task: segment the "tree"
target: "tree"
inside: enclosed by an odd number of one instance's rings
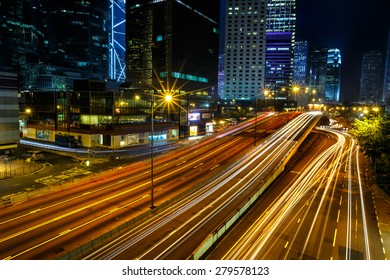
[[[382,116],[376,114],[372,114],[367,117],[364,117],[362,120],[356,119],[353,125],[353,129],[351,132],[358,140],[359,144],[362,148],[365,153],[375,162],[383,156],[385,156],[389,165],[390,161],[390,120],[389,115]]]

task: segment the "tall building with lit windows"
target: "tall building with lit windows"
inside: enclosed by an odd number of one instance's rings
[[[381,67],[382,59],[382,54],[377,51],[372,51],[367,53],[363,54],[362,67],[361,71],[360,84],[360,101],[368,102],[377,103],[379,104],[382,98],[382,83],[381,85],[382,75]]]
[[[172,107],[170,118],[180,122],[180,136],[195,135],[211,131],[211,121],[216,110],[216,100],[218,88],[219,23],[219,1],[177,0],[127,0],[126,8],[126,84],[131,85],[134,91],[138,87],[140,92],[145,93],[145,99],[152,89],[156,93],[169,91],[174,97],[176,105]]]
[[[310,90],[307,85],[307,73],[308,51],[308,41],[296,41],[294,45],[294,58],[293,65],[292,84],[296,85],[305,90],[305,94],[301,94],[297,96],[297,106],[307,106],[309,99],[307,94]]]
[[[328,53],[329,47],[324,47],[310,46],[308,51],[309,55],[308,60],[307,80],[307,85],[309,89],[309,102],[323,102],[325,97],[326,82],[327,76],[327,69]]]
[[[255,100],[264,87],[264,73],[265,51],[266,29],[266,16],[267,0],[227,0],[225,14],[225,54],[224,67],[225,73],[224,94],[223,98],[227,100]]]
[[[42,18],[42,1],[36,0],[17,0],[13,1],[0,1],[0,66],[4,66],[11,67],[12,71],[18,74],[18,83],[22,86],[28,82],[28,75],[32,68],[30,63],[42,63],[45,49],[44,46],[45,33]]]
[[[1,1],[0,24],[0,65],[9,66],[18,74],[19,87],[23,89],[50,88],[69,88],[74,79],[90,77],[103,80],[108,77],[108,1],[77,1],[59,0],[55,1],[49,0],[16,0],[14,1]],[[71,80],[69,83],[64,80]]]
[[[308,53],[308,42],[306,41],[296,41],[294,47],[294,56],[292,83],[297,84],[304,86],[306,85],[306,84]]]
[[[16,148],[16,144],[19,142],[20,136],[19,126],[18,122],[19,112],[18,98],[17,81],[17,74],[15,73],[9,72],[9,69],[0,67],[0,156],[8,150]]]
[[[158,88],[164,87],[169,88],[173,87],[187,91],[196,91],[201,89],[211,95],[218,90],[218,81],[219,3],[215,1],[210,2],[191,0],[128,0],[126,14],[126,32],[127,54],[126,73],[128,82],[140,82]]]
[[[340,94],[340,89],[341,67],[341,53],[339,49],[335,48],[328,49],[327,64],[326,78],[325,93],[325,101],[339,102]]]
[[[385,60],[384,77],[383,90],[382,99],[382,103],[386,105],[385,106],[387,112],[390,112],[390,30],[389,28],[387,47]]]
[[[59,1],[44,0],[44,25],[46,34],[45,39],[47,51],[46,52],[46,61],[52,65],[70,68],[82,71],[86,71],[96,78],[102,79],[108,76],[108,13],[109,9],[108,5],[108,1],[77,1],[57,0]]]
[[[283,89],[292,87],[292,81],[294,50],[296,19],[296,5],[295,0],[267,0],[267,31],[265,62],[265,86],[275,93],[276,97],[283,99],[288,97],[289,90],[283,90]]]

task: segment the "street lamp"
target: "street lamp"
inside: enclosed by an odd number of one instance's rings
[[[265,89],[264,92],[264,100],[265,108],[266,112],[268,108],[267,105],[267,100],[266,100],[268,96],[270,93],[271,92],[267,89]]]
[[[150,177],[151,183],[151,204],[150,208],[152,209],[155,208],[154,201],[154,112],[159,106],[165,102],[170,103],[174,97],[170,94],[165,94],[164,99],[165,100],[161,103],[156,107],[155,108],[155,104],[154,100],[150,101],[148,100],[151,104],[151,136],[150,145],[151,149],[150,153],[151,157],[151,179]],[[139,98],[137,95],[136,97],[137,101]]]
[[[293,94],[295,95],[295,99],[296,103],[298,103],[297,98],[298,93],[299,95],[300,87],[297,85],[293,85],[292,90]],[[295,105],[298,106],[298,104]]]

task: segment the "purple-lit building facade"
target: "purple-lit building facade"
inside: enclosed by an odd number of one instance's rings
[[[296,22],[296,7],[295,0],[268,0],[267,9],[267,26],[266,43],[265,76],[265,88],[273,92],[275,99],[287,100],[289,98],[290,90],[289,90],[292,86],[293,63]]]

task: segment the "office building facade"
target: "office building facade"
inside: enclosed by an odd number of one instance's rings
[[[389,30],[388,39],[385,62],[384,75],[383,91],[382,98],[382,103],[385,104],[386,111],[389,112],[390,112],[390,28]]]
[[[264,89],[264,75],[265,53],[266,31],[266,16],[267,2],[264,0],[260,1],[248,0],[228,0],[226,4],[225,17],[225,43],[224,76],[225,80],[224,87],[224,94],[223,98],[227,100],[255,100]]]
[[[218,83],[219,3],[216,1],[212,3],[192,0],[173,0],[159,1],[133,0],[127,2],[126,20],[127,64],[126,81],[133,86],[135,92],[137,89],[157,93],[163,92],[172,94],[177,101],[171,109],[171,118],[180,121],[180,132],[182,136],[208,132],[213,115],[213,97],[217,96]]]
[[[361,74],[360,81],[360,101],[367,102],[375,104],[379,104],[382,99],[382,92],[383,88],[382,83],[382,75],[381,71],[382,55],[380,52],[375,51],[371,51],[371,52],[363,54]]]
[[[341,68],[341,53],[339,49],[335,48],[328,49],[327,65],[326,80],[325,91],[325,95],[324,97],[325,101],[335,102],[339,102],[340,94],[340,90]]]
[[[224,84],[225,76],[224,78],[225,73],[224,66],[225,55],[223,54],[222,53],[219,57],[218,72],[218,99],[222,99],[225,95],[224,88]]]
[[[35,0],[2,1],[1,5],[0,20],[0,66],[11,67],[12,71],[18,73],[18,82],[20,87],[24,87],[30,82],[32,70],[31,63],[36,64],[43,61],[44,50],[44,41],[45,37],[42,19],[42,8],[41,1]]]
[[[108,1],[69,1],[65,0],[55,1],[45,0],[43,16],[44,20],[46,45],[46,55],[47,63],[57,66],[83,71],[90,73],[92,78],[107,78],[108,74],[108,21]]]
[[[213,85],[217,91],[218,63],[218,19],[214,19],[201,10],[204,4],[193,1],[177,1],[173,0],[159,1],[134,0],[127,2],[127,82],[140,82],[161,89],[161,81],[165,82],[164,89],[173,88],[188,91],[203,89],[211,93]]]
[[[5,69],[0,68],[0,155],[15,148],[20,138],[19,123],[18,125],[19,115],[18,92],[17,85],[17,74],[9,71]]]
[[[296,23],[296,7],[295,0],[268,0],[267,7],[267,34],[266,47],[265,70],[265,86],[276,94],[277,98],[288,99],[290,91],[284,89],[291,89],[292,85],[293,64],[294,54],[295,33]]]
[[[294,54],[293,71],[292,80],[293,84],[297,84],[303,86],[307,85],[306,84],[307,71],[308,51],[308,42],[306,41],[296,41],[294,45]]]
[[[68,84],[60,83],[58,77],[63,80],[68,79],[86,78],[104,79],[108,77],[108,32],[107,28],[108,10],[108,1],[71,1],[29,0],[23,1],[2,1],[0,32],[0,65],[11,67],[18,74],[19,88],[23,90],[29,90],[38,89],[43,80],[48,79],[54,67],[56,72],[53,85],[61,89],[67,88]]]
[[[307,77],[308,82],[307,86],[309,91],[308,94],[309,103],[323,103],[325,97],[326,83],[327,71],[328,51],[328,47],[321,47],[309,46],[309,53]]]

